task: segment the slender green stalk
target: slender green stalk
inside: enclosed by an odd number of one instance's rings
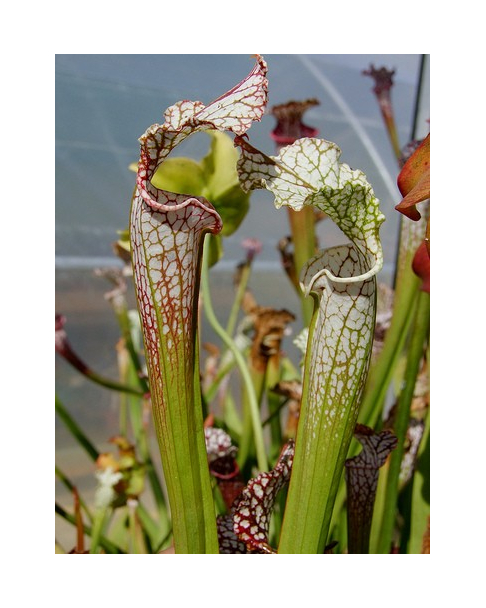
[[[170,526],[168,510],[165,497],[160,480],[158,475],[151,455],[147,453],[144,457],[144,465],[146,468],[147,475],[152,491],[158,512],[159,518],[159,526],[166,530]]]
[[[95,554],[99,552],[99,548],[103,534],[107,519],[109,515],[110,509],[106,507],[102,507],[97,509],[94,516],[93,525],[91,533],[91,541],[89,551],[90,554]]]
[[[250,372],[260,404],[265,393],[269,380],[269,368],[273,374],[274,384],[278,382],[281,342],[287,324],[295,319],[294,315],[285,310],[281,311],[262,309],[258,312],[258,306],[252,314],[255,332],[248,362]],[[247,463],[248,456],[253,446],[251,423],[251,417],[247,407],[244,407],[245,422],[243,435],[240,444],[239,462],[241,467]],[[276,455],[277,459],[282,446],[280,442],[279,451]],[[276,417],[272,424],[278,423]],[[245,400],[244,406],[248,405]],[[277,374],[275,379],[275,369]]]
[[[56,412],[60,418],[80,445],[86,452],[92,460],[96,460],[100,454],[79,426],[71,416],[56,394],[55,403]]]
[[[106,378],[98,374],[90,369],[84,370],[84,375],[92,381],[106,388],[117,391],[134,395],[142,396],[144,393],[144,391],[133,387],[124,385],[120,383]]]
[[[252,407],[251,397],[249,396],[245,385],[242,392],[243,420],[243,425],[242,434],[239,447],[238,458],[237,458],[240,469],[244,468],[253,451],[254,443],[254,418]],[[256,370],[250,363],[250,375],[256,396],[258,405],[259,414],[258,419],[260,420],[260,410],[261,402],[264,392],[266,371]],[[260,429],[264,425],[259,421]]]
[[[272,392],[273,387],[279,382],[281,374],[280,365],[280,356],[274,356],[269,358],[267,369],[266,378],[267,399],[270,423],[270,455],[272,462],[276,462],[283,444],[282,429],[280,418],[281,402],[281,398]]]
[[[127,502],[129,525],[130,547],[131,549],[130,553],[135,554],[143,554],[147,553],[146,548],[144,544],[141,526],[137,516],[137,501],[130,500]]]
[[[226,427],[230,433],[236,440],[237,443],[239,443],[243,430],[243,425],[234,396],[229,391],[224,391],[221,397],[222,421],[222,426]]]
[[[421,291],[420,294],[408,351],[408,357],[403,389],[398,400],[394,429],[398,442],[397,448],[391,457],[385,498],[386,504],[381,525],[378,553],[389,554],[391,549],[396,518],[396,511],[398,492],[400,468],[404,452],[404,446],[410,415],[410,407],[414,392],[416,380],[420,367],[429,330],[430,295]]]
[[[241,268],[237,290],[227,322],[226,331],[228,335],[233,336],[236,326],[238,315],[248,284],[251,273],[251,261],[246,261]]]
[[[120,435],[125,437],[128,436],[128,418],[127,413],[128,407],[127,396],[122,394],[119,401],[119,423]]]
[[[236,294],[233,301],[226,328],[226,333],[231,337],[233,337],[235,330],[238,316],[251,274],[251,261],[247,260],[242,266]],[[228,360],[225,364],[220,366],[212,382],[204,391],[204,396],[207,402],[211,402],[215,397],[221,383],[229,374],[236,364],[234,358]],[[228,348],[221,358],[224,359],[224,355],[228,352]]]
[[[144,391],[128,386],[104,377],[91,369],[78,355],[71,346],[66,331],[64,330],[65,318],[61,315],[56,315],[55,336],[55,349],[67,362],[90,380],[106,388],[113,390],[134,394],[142,395]]]
[[[280,353],[276,353],[269,358],[266,373],[266,388],[269,417],[263,423],[263,427],[268,423],[270,426],[270,443],[269,452],[270,462],[273,467],[277,463],[282,447],[284,443],[280,413],[286,402],[279,396],[275,394],[272,390],[282,378],[281,359]],[[287,496],[287,487],[285,487],[278,494],[274,511],[272,517],[274,545],[278,545],[282,526]]]
[[[389,459],[380,470],[374,507],[372,524],[370,533],[369,554],[374,554],[378,553],[378,547],[380,536],[380,526],[384,511],[386,510],[386,491],[389,468]]]
[[[387,129],[390,140],[395,156],[399,159],[401,155],[400,143],[399,140],[398,133],[395,122],[393,116],[389,116],[388,114],[384,113],[384,121],[387,127]]]
[[[236,362],[233,358],[219,368],[213,381],[208,387],[205,392],[205,398],[207,402],[211,402],[215,398],[219,388],[222,382],[228,375],[235,366]]]
[[[288,215],[292,238],[296,275],[299,276],[304,265],[309,259],[315,255],[316,249],[315,222],[315,214],[313,206],[307,206],[298,211],[288,208]],[[301,287],[297,283],[296,288],[300,297],[304,327],[309,326],[311,320],[313,309],[313,304],[311,299],[304,296]]]
[[[121,383],[129,384],[133,376],[133,366],[131,365],[127,349],[123,342],[119,342],[117,345],[117,356],[119,375]],[[124,437],[128,437],[128,405],[129,395],[122,393],[119,398],[119,434]]]
[[[124,299],[122,301],[113,303],[113,305],[117,320],[128,352],[133,366],[137,373],[132,378],[137,380],[143,394],[149,392],[149,387],[144,375],[141,363],[133,341],[131,323],[126,303]]]
[[[232,352],[242,377],[245,387],[247,393],[249,408],[253,425],[253,429],[258,467],[262,471],[266,471],[268,467],[260,418],[260,413],[258,400],[249,370],[243,357],[231,337],[220,324],[215,315],[211,300],[209,282],[208,253],[208,240],[204,244],[204,249],[201,276],[201,291],[203,296],[204,310],[209,323],[214,330],[224,343]]]

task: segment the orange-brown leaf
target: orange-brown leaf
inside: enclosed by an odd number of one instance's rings
[[[418,221],[421,216],[415,205],[420,202],[430,198],[430,134],[429,134],[404,165],[398,177],[397,184],[404,199],[394,208],[413,220]]]

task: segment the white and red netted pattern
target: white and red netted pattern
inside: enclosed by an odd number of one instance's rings
[[[206,232],[217,233],[222,230],[222,221],[212,204],[202,197],[178,194],[155,188],[150,181],[157,168],[176,146],[191,134],[204,129],[229,130],[240,135],[249,128],[253,120],[259,120],[264,112],[267,96],[266,64],[259,55],[254,68],[244,80],[206,107],[201,102],[181,101],[166,110],[164,125],[152,125],[141,138],[141,153],[138,168],[136,189],[132,203],[130,230],[136,292],[143,330],[152,399],[156,416],[160,416],[160,409],[171,403],[182,405],[193,401],[195,326],[199,268],[203,238]]]
[[[266,78],[267,67],[264,59],[257,54],[255,66],[245,79],[206,107],[202,102],[183,100],[168,108],[165,113],[165,121],[162,125],[154,124],[140,137],[141,151],[137,177],[138,194],[154,209],[158,207],[160,194],[149,182],[158,167],[176,146],[193,133],[204,130],[230,131],[238,135],[244,134],[250,127],[253,121],[259,121],[263,115],[267,101],[268,82]],[[163,199],[160,204],[166,204]]]
[[[249,551],[261,553],[275,553],[268,543],[268,533],[271,513],[273,509],[277,495],[284,485],[289,482],[294,454],[294,443],[291,439],[283,448],[276,465],[272,471],[260,473],[257,477],[251,480],[238,498],[233,517],[233,528],[237,538],[244,543]]]
[[[232,444],[232,440],[228,433],[227,433],[222,429],[210,426],[204,428],[207,454],[208,454],[208,459],[210,463],[222,458],[235,458],[238,449]]]

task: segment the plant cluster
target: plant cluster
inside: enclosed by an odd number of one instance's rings
[[[274,106],[276,156],[255,148],[246,132],[266,111],[268,86],[266,61],[259,55],[248,77],[208,105],[185,100],[166,109],[163,124],[154,124],[142,135],[129,227],[115,244],[125,269],[103,273],[114,285],[108,296],[120,325],[122,340],[119,350],[121,380],[116,382],[98,375],[78,357],[68,340],[62,315],[56,316],[56,351],[89,379],[120,394],[120,424],[112,440],[118,454],[100,453],[57,398],[56,411],[95,464],[98,485],[93,506],[88,505],[59,467],[55,473],[73,493],[74,513],[56,504],[56,512],[77,527],[74,553],[428,553],[429,414],[428,369],[430,239],[428,225],[430,136],[412,145],[403,159],[395,130],[390,94],[393,73],[372,67],[365,73],[371,76],[398,163],[398,184],[404,199],[395,208],[404,215],[398,251],[396,279],[393,292],[376,283],[384,259],[378,231],[385,218],[366,175],[340,161],[341,151],[335,143],[317,138],[317,131],[301,122],[304,111],[319,102],[315,99]],[[276,208],[286,207],[290,234],[279,243],[283,266],[301,302],[303,325],[295,341],[302,350],[301,366],[292,365],[282,346],[296,312],[261,306],[249,287],[253,262],[262,245],[250,238],[244,242],[245,258],[237,269],[234,300],[225,326],[214,311],[211,294],[211,269],[224,254],[224,240],[243,223],[253,189],[266,189],[273,195]],[[201,130],[210,136],[210,151],[201,161],[168,156],[184,139]],[[316,238],[316,223],[333,221],[343,232],[344,245],[320,250]],[[204,314],[220,343],[200,345],[199,320]],[[126,301],[127,282],[133,279],[139,315],[134,317]],[[150,438],[155,428],[164,477],[158,474]],[[234,376],[241,380],[241,394],[235,398]],[[392,385],[393,404],[386,403]]]

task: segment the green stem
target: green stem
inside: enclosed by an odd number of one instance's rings
[[[221,383],[233,368],[237,362],[233,359],[227,363],[219,368],[213,381],[205,391],[205,398],[209,404],[214,398],[215,398]]]
[[[65,360],[82,374],[95,383],[109,389],[131,394],[143,395],[145,391],[128,386],[104,377],[91,369],[74,351],[70,346],[68,342],[59,353],[63,356]]]
[[[96,383],[104,387],[109,389],[114,390],[125,393],[136,395],[143,396],[145,391],[129,386],[123,385],[117,382],[113,381],[101,376],[92,370],[89,369],[85,371],[85,375],[91,380]]]
[[[236,294],[231,309],[226,328],[226,332],[231,338],[234,334],[238,315],[251,273],[251,263],[248,261],[243,264]],[[214,400],[221,383],[225,379],[236,363],[234,359],[229,359],[225,364],[220,366],[212,382],[204,391],[204,397],[208,403]],[[228,351],[227,349],[222,356],[222,360],[225,360],[225,355]]]
[[[420,292],[409,349],[403,389],[399,397],[395,419],[394,430],[398,440],[398,446],[391,456],[385,497],[386,503],[386,509],[384,510],[377,553],[390,554],[396,518],[396,511],[399,486],[399,474],[404,451],[405,440],[410,416],[410,408],[417,378],[423,356],[425,344],[428,336],[429,328],[430,296],[426,293]]]
[[[135,377],[140,386],[142,393],[150,392],[147,380],[145,378],[139,357],[133,341],[131,324],[125,300],[121,301],[123,302],[114,303],[113,306],[125,345],[130,356],[133,366],[136,371]]]
[[[240,279],[235,297],[231,309],[226,328],[226,332],[229,336],[233,336],[235,331],[238,315],[251,273],[251,263],[248,261],[243,264],[241,272]],[[235,360],[230,360],[224,365],[219,368],[213,381],[204,392],[205,399],[210,403],[215,397],[222,381],[235,365]]]
[[[393,116],[383,112],[383,117],[384,121],[395,156],[399,161],[401,157],[401,152],[399,139],[395,121]]]
[[[219,543],[217,533],[215,507],[209,470],[207,452],[204,434],[202,414],[202,396],[200,382],[199,341],[196,333],[195,363],[194,368],[194,404],[197,414],[197,418],[196,422],[198,430],[196,438],[197,442],[197,455],[202,488],[202,497],[205,516],[204,527],[205,525],[205,539],[206,553],[219,554]],[[196,505],[197,509],[202,508]]]
[[[376,554],[380,535],[380,524],[383,517],[383,514],[386,508],[386,489],[389,470],[389,458],[386,463],[380,468],[376,495],[373,512],[373,516],[370,534],[369,551],[370,554]]]
[[[133,378],[133,366],[130,362],[130,359],[125,345],[121,341],[117,346],[117,354],[119,374],[119,378],[122,383],[130,385]],[[119,397],[119,433],[121,436],[128,437],[128,407],[129,399],[135,398],[125,393],[121,393]]]
[[[56,395],[55,400],[55,407],[57,415],[59,416],[71,433],[81,446],[94,461],[98,458],[99,454],[98,450],[93,445],[72,417]]]
[[[304,264],[316,253],[315,221],[314,207],[310,205],[304,207],[299,211],[288,208],[288,215],[292,238],[294,254],[294,264],[297,277],[299,277]],[[296,289],[300,297],[303,317],[303,322],[305,327],[309,326],[312,317],[313,309],[313,304],[311,298],[307,298],[303,293],[300,285],[295,285]]]
[[[238,315],[248,284],[251,273],[251,263],[247,260],[242,266],[237,291],[232,306],[228,320],[226,331],[228,335],[233,336],[236,326]]]
[[[254,444],[254,417],[252,408],[251,397],[249,396],[245,385],[243,389],[243,426],[242,435],[240,441],[238,456],[237,460],[240,469],[243,469],[252,455]],[[252,385],[257,399],[259,415],[258,414],[259,428],[262,428],[263,426],[260,420],[260,406],[264,391],[265,381],[265,370],[256,370],[250,363],[250,374],[252,381]]]
[[[143,554],[147,553],[144,545],[140,523],[137,517],[137,501],[133,501],[129,500],[127,504],[128,512],[129,525],[130,545],[132,554]]]
[[[110,509],[105,507],[98,509],[95,513],[93,523],[89,553],[94,554],[98,553],[98,551],[102,535],[103,529],[104,529],[108,514]]]
[[[239,369],[247,392],[249,407],[253,424],[253,429],[258,467],[262,471],[268,470],[268,467],[260,418],[259,404],[250,373],[245,361],[241,353],[236,346],[232,338],[220,324],[215,315],[211,300],[209,283],[208,252],[209,242],[207,238],[204,244],[203,260],[201,275],[201,291],[203,296],[204,310],[209,323],[216,333],[224,343],[232,352]]]
[[[127,395],[121,393],[119,401],[119,425],[120,435],[126,437],[128,436],[128,430],[127,403]]]
[[[198,346],[197,337],[194,346],[194,361],[193,378],[177,378],[179,382],[191,387],[191,395],[187,394],[180,403],[173,402],[173,408],[167,408],[165,413],[166,418],[162,417],[159,410],[155,412],[155,422],[170,503],[175,551],[180,554],[215,554],[219,553],[215,513],[204,437],[200,388]],[[183,394],[183,388],[179,385],[177,394]]]
[[[280,362],[280,355],[273,355],[268,362],[266,378],[267,399],[269,414],[271,443],[270,441],[270,455],[272,462],[276,462],[283,444],[282,429],[280,417],[281,405],[281,397],[271,391],[278,384],[281,375]]]

